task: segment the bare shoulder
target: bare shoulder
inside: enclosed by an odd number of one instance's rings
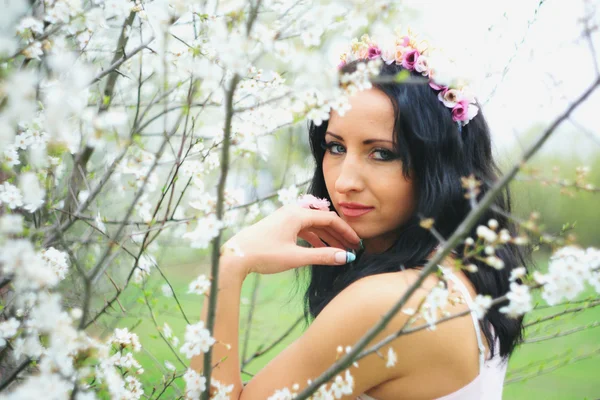
[[[395,368],[396,376],[413,375],[421,366],[426,371],[431,360],[437,360],[441,355],[450,361],[464,356],[465,348],[473,347],[474,355],[477,350],[471,318],[467,315],[437,326],[435,330],[421,329],[393,340],[390,345],[398,354],[402,354]],[[397,304],[402,297],[417,281],[421,271],[417,270],[406,270],[402,271],[372,275],[361,279],[351,284],[332,301],[332,312],[346,308],[355,309],[354,319],[363,330],[376,323]],[[417,288],[402,307],[393,317],[378,336],[379,340],[406,328],[413,328],[427,325],[423,319],[418,318],[408,325],[414,311],[418,309],[424,299],[439,282],[437,275],[431,274]],[[445,310],[453,314],[467,310],[467,305],[463,303],[449,305]],[[465,344],[465,338],[470,338],[474,339]],[[387,350],[388,345],[382,350]]]
[[[355,281],[339,293],[327,306],[323,311],[323,319],[336,320],[335,316],[345,316],[350,318],[354,329],[364,333],[377,323],[391,310],[413,285],[418,279],[420,271],[414,270],[401,271],[371,275]],[[404,328],[412,314],[419,306],[425,297],[439,280],[434,274],[425,279],[411,295],[399,311],[393,315],[390,321],[377,336],[376,339],[382,339]],[[391,344],[394,350],[402,352],[403,342],[410,342],[411,346],[431,339],[431,335],[427,337],[420,335],[412,335],[411,340],[394,340]],[[373,345],[378,340],[372,340]]]
[[[381,301],[386,299],[395,303],[418,279],[420,271],[411,269],[402,271],[382,273],[368,276],[355,281],[340,293],[343,297],[353,298],[359,296],[363,301],[367,301],[375,306]],[[429,275],[418,287],[409,300],[408,302],[419,301],[436,285],[439,280],[435,275]]]

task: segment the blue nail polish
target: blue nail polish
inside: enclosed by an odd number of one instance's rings
[[[349,252],[346,252],[346,263],[348,263],[353,262],[356,258],[356,257],[353,253]]]

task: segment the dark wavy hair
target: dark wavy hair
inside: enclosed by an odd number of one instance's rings
[[[445,238],[451,235],[472,209],[461,185],[461,178],[472,174],[482,182],[478,199],[485,195],[501,174],[492,156],[490,133],[481,110],[460,132],[457,123],[452,120],[451,110],[438,100],[437,93],[426,83],[397,83],[389,79],[390,83],[373,83],[374,87],[388,96],[392,103],[395,117],[394,130],[395,149],[403,164],[403,174],[408,178],[410,170],[416,186],[417,204],[415,213],[406,223],[397,228],[398,238],[390,248],[379,254],[358,253],[355,262],[334,268],[320,265],[309,266],[310,273],[308,286],[304,295],[304,314],[306,323],[317,316],[334,297],[350,284],[366,276],[412,268],[421,267],[427,263],[427,258],[439,243],[432,233],[419,225],[420,217],[434,218],[436,230]],[[501,297],[509,291],[509,277],[512,269],[531,263],[531,252],[529,246],[522,247],[508,243],[497,248],[496,255],[506,264],[503,269],[497,270],[476,259],[468,260],[479,267],[476,273],[465,272],[479,294]],[[522,339],[522,318],[511,318],[498,311],[506,302],[492,307],[485,316],[482,329],[493,355],[495,336],[499,339],[501,356],[507,359]],[[331,201],[325,184],[322,166],[325,151],[323,145],[328,124],[325,120],[319,127],[309,122],[309,139],[316,166],[308,193]],[[512,211],[508,186],[494,201],[495,208],[487,209],[469,235],[475,239],[477,225],[486,225],[491,218],[498,220],[500,228],[506,228],[514,236],[516,232],[515,225],[505,216]],[[383,63],[380,77],[392,77],[404,69],[399,65]],[[342,72],[353,72],[356,68],[356,61],[343,66]],[[424,79],[417,72],[409,72],[411,79]],[[455,249],[459,255],[463,253],[464,244]],[[494,335],[488,326],[488,322],[494,327]]]

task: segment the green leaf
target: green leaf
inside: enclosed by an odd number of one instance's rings
[[[410,74],[408,70],[403,70],[401,71],[395,75],[394,81],[398,83],[401,83],[407,80],[410,76]]]

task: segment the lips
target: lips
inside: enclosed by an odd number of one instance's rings
[[[361,216],[365,214],[374,209],[374,207],[365,206],[360,204],[354,203],[340,203],[340,210],[344,216],[349,217],[356,217]]]

